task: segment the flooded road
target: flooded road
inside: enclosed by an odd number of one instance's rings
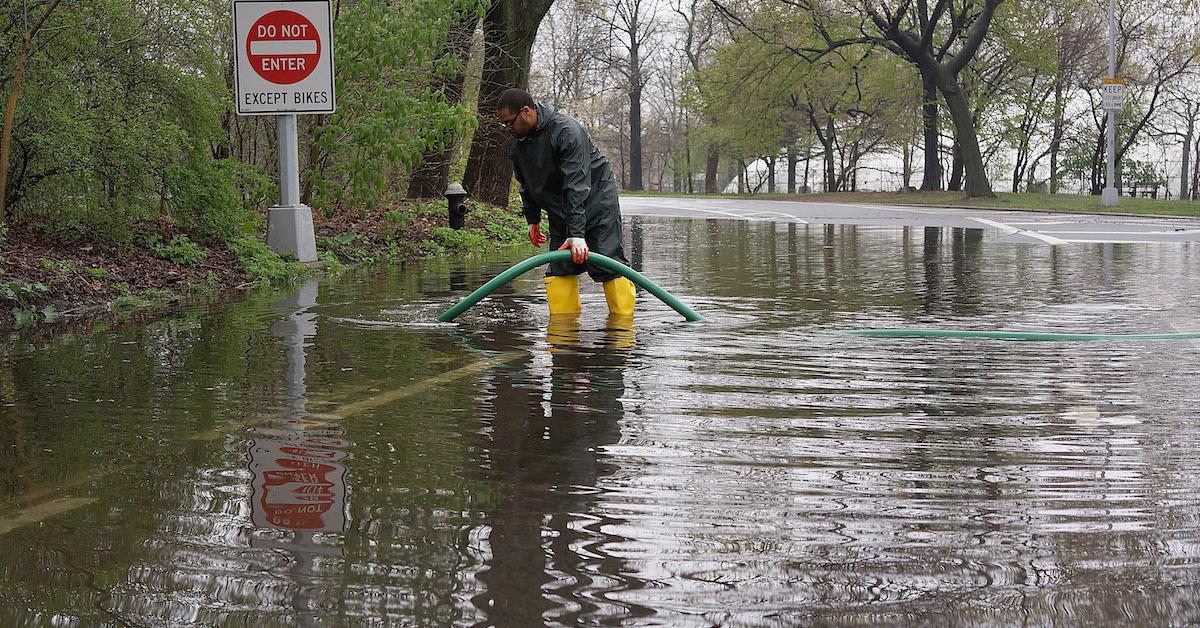
[[[431,262],[388,273],[350,274],[213,308],[188,308],[151,324],[122,326],[0,356],[0,624],[549,625],[791,626],[799,624],[1176,624],[1200,620],[1200,401],[1198,345],[1190,341],[1019,342],[972,339],[873,339],[842,334],[853,329],[914,327],[1119,334],[1200,331],[1200,243],[1015,245],[993,231],[630,217],[625,224],[631,265],[708,318],[692,324],[642,291],[635,324],[606,318],[603,293],[585,280],[582,318],[548,325],[539,271],[529,272],[447,325],[433,317],[531,251],[527,247],[482,259]]]

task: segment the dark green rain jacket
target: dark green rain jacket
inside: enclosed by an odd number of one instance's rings
[[[551,237],[558,236],[560,242],[567,237],[585,237],[596,233],[597,228],[617,225],[619,234],[620,215],[617,188],[609,162],[594,145],[580,123],[565,114],[557,113],[549,104],[537,103],[538,123],[536,129],[527,136],[510,138],[507,152],[513,164],[524,206],[524,212],[529,224],[540,223],[542,210],[546,211],[550,219]],[[591,242],[589,237],[589,247],[610,257],[608,242]],[[619,252],[620,242],[619,237],[616,243]]]

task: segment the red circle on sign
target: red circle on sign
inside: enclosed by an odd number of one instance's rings
[[[291,10],[277,10],[265,14],[254,23],[247,38],[247,56],[254,71],[264,79],[272,83],[284,85],[296,83],[308,77],[315,69],[320,58],[321,42],[315,26],[304,16]]]

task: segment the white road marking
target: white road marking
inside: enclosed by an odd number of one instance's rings
[[[1067,244],[1069,241],[1029,230],[1021,229],[1002,223],[982,218],[972,217],[970,220],[1004,231],[1010,234],[1017,234],[1027,236],[1052,245],[1058,245]]]

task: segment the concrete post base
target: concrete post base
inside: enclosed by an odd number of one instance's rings
[[[1113,207],[1118,205],[1119,201],[1119,197],[1117,189],[1113,187],[1105,187],[1102,191],[1102,206],[1107,207]]]
[[[316,262],[317,254],[311,208],[305,205],[273,206],[268,210],[268,227],[267,244],[272,250],[281,255],[294,255],[299,262]]]

